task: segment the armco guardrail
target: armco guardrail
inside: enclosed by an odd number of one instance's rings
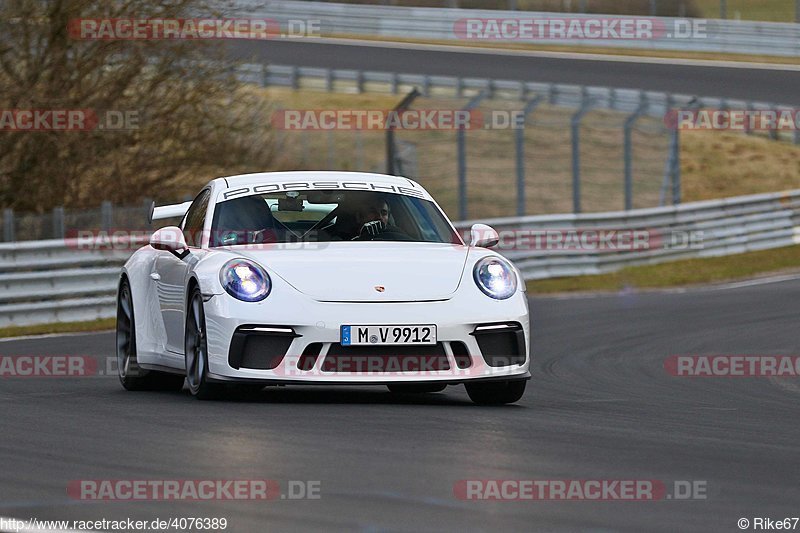
[[[525,101],[541,95],[550,105],[578,108],[588,105],[595,109],[605,109],[626,113],[635,113],[641,109],[643,114],[656,118],[664,119],[667,112],[676,109],[701,109],[794,110],[791,106],[777,103],[690,95],[632,89],[469,77],[461,77],[392,72],[258,64],[248,63],[240,66],[236,74],[241,81],[260,85],[319,90],[330,92],[383,93],[402,94],[416,87],[423,96],[468,97],[483,92],[490,98]],[[800,144],[799,131],[775,130],[770,134]]]
[[[236,2],[237,9],[249,16],[270,18],[285,24],[292,20],[317,20],[323,35],[346,35],[431,40],[457,40],[456,23],[464,19],[517,19],[521,18],[542,20],[555,19],[612,19],[620,16],[489,10],[405,7],[282,0],[254,2],[245,0]],[[556,39],[514,39],[519,42],[581,46],[603,46],[639,49],[734,53],[787,56],[800,56],[800,25],[791,23],[760,22],[712,19],[706,20],[702,30],[681,38],[676,37],[696,20],[666,17],[652,18],[654,28],[664,31],[654,31],[652,38],[634,39]]]
[[[500,252],[516,262],[527,280],[610,272],[626,266],[657,263],[681,259],[727,255],[757,250],[800,244],[800,189],[781,193],[764,194],[624,212],[537,216],[483,220],[501,232]],[[0,327],[64,321],[82,321],[115,316],[114,298],[120,267],[130,252],[88,249],[73,239],[0,244]],[[546,235],[548,231],[562,236],[572,231],[585,233],[601,229],[618,231],[639,230],[651,236],[647,247],[621,249],[592,247],[532,246],[532,235]],[[694,247],[680,241],[677,246],[670,245],[671,236],[699,236]],[[468,232],[472,221],[457,224],[459,231]],[[513,244],[520,235],[525,237],[521,246]]]

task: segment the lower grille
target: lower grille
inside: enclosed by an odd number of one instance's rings
[[[228,360],[230,367],[237,369],[244,368],[248,369],[269,370],[276,368],[283,359],[294,338],[298,336],[291,328],[264,326],[242,326],[235,331],[230,345]]]
[[[526,351],[524,331],[519,323],[504,323],[502,324],[491,324],[479,325],[472,334],[476,339],[484,359],[489,366],[496,367],[524,364]]]
[[[451,369],[442,344],[418,346],[343,346],[338,343],[333,343],[330,347],[327,355],[322,365],[322,370],[328,372],[345,372],[368,373],[398,372],[445,371]]]

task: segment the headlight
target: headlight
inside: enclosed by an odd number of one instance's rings
[[[512,267],[505,261],[496,257],[486,257],[477,262],[474,268],[474,280],[478,287],[487,295],[495,299],[501,300],[509,298],[516,292],[517,286],[517,277]]]
[[[220,280],[223,287],[231,296],[242,301],[253,302],[261,301],[269,295],[271,288],[271,281],[268,275],[261,267],[254,263],[243,259],[234,259],[226,263],[220,271]]]

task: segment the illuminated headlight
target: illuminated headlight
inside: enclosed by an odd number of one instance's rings
[[[261,267],[254,263],[243,259],[234,259],[226,263],[220,271],[220,280],[223,287],[230,295],[237,299],[248,302],[255,302],[263,300],[269,295],[271,288],[271,281],[268,275]]]
[[[517,286],[517,277],[512,267],[505,261],[496,257],[486,257],[477,262],[474,268],[474,280],[478,287],[487,295],[495,299],[501,300],[509,298],[516,292]]]

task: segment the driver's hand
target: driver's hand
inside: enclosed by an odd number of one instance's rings
[[[368,222],[363,225],[359,233],[358,239],[369,239],[373,238],[381,233],[386,229],[386,225],[380,220],[376,220],[374,221]]]

